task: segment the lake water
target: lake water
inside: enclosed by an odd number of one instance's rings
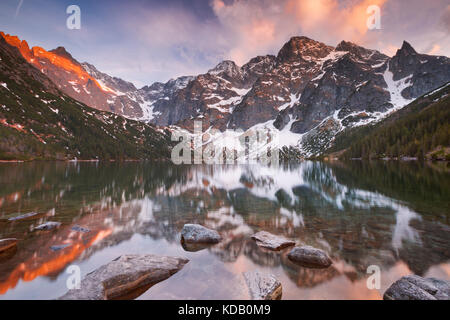
[[[143,163],[67,163],[60,162],[0,163],[0,238],[20,238],[16,253],[0,259],[0,299],[54,299],[67,292],[68,266],[78,265],[83,276],[122,254],[135,253],[150,253],[185,257],[191,260],[180,272],[151,288],[137,299],[245,299],[249,296],[242,277],[243,272],[253,270],[274,274],[283,285],[283,299],[379,299],[390,284],[402,276],[410,273],[450,280],[450,169],[446,163],[386,162],[354,162],[346,163],[307,162],[274,168],[259,166],[183,166]],[[287,251],[273,252],[258,248],[250,236],[261,229],[328,251],[334,264],[326,269],[309,269],[292,264],[286,257]],[[223,235],[223,242],[196,252],[185,251],[180,243],[180,231],[185,223],[198,223],[217,230]],[[377,265],[381,271],[381,288],[372,290],[367,287],[367,267]],[[44,232],[31,231],[33,227],[47,221],[62,222],[58,230]],[[9,218],[32,211],[40,213],[38,219],[10,222],[4,222]],[[75,224],[87,228],[91,231],[83,233],[70,230]],[[68,244],[66,248],[54,252],[50,247]]]

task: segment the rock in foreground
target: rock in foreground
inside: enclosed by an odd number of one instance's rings
[[[154,285],[168,278],[183,268],[189,260],[183,258],[152,255],[123,255],[87,275],[82,281],[80,285],[80,289],[72,289],[59,299],[66,300],[93,300],[134,299]]]
[[[303,266],[313,268],[327,268],[333,263],[327,253],[322,250],[309,246],[303,246],[301,247],[296,247],[291,250],[288,255],[288,258],[292,261]]]
[[[446,281],[433,278],[424,278],[414,275],[408,275],[393,283],[385,292],[383,298],[385,300],[450,300],[450,281]]]
[[[287,239],[283,237],[274,235],[268,232],[264,231],[260,231],[252,236],[252,237],[256,242],[258,246],[268,249],[275,250],[280,250],[287,247],[295,245],[295,242]]]
[[[212,244],[217,243],[221,241],[221,237],[217,231],[209,229],[200,225],[196,224],[185,224],[181,232],[182,241],[189,243],[203,243]]]
[[[252,300],[280,300],[282,295],[282,288],[281,284],[273,275],[267,274],[263,274],[256,272],[245,272],[244,277],[250,293]]]

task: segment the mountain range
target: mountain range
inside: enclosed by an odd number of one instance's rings
[[[232,61],[223,61],[206,73],[194,76],[185,76],[163,83],[157,82],[137,89],[132,83],[104,73],[91,64],[78,62],[62,46],[49,51],[39,47],[29,48],[27,41],[21,41],[18,37],[0,33],[1,51],[9,50],[27,62],[42,73],[38,82],[48,90],[65,97],[70,97],[74,104],[82,104],[97,110],[122,117],[131,123],[140,123],[160,134],[166,129],[182,128],[191,130],[195,120],[202,120],[204,131],[213,128],[224,134],[228,131],[264,128],[280,133],[282,145],[297,150],[299,157],[313,157],[324,153],[335,145],[336,138],[354,128],[372,126],[424,95],[450,82],[450,61],[449,57],[420,54],[406,41],[392,58],[375,50],[367,49],[350,42],[343,41],[335,47],[304,37],[292,37],[280,50],[276,56],[270,55],[255,57],[241,67]]]

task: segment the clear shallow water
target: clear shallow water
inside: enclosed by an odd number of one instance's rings
[[[38,219],[10,223],[0,222],[0,239],[14,237],[20,239],[17,252],[0,260],[0,299],[51,299],[59,297],[67,291],[66,282],[69,275],[65,271],[70,264],[77,264],[84,275],[122,254],[133,253],[152,253],[187,257],[191,261],[177,274],[149,289],[138,299],[248,299],[248,294],[243,281],[242,272],[253,270],[273,273],[283,284],[283,299],[380,299],[386,288],[401,276],[412,273],[450,280],[450,171],[446,164],[429,164],[386,162],[319,163],[311,162],[277,168],[254,166],[180,166],[139,163],[37,163],[0,164],[0,220],[32,211],[43,213]],[[293,264],[286,258],[287,250],[278,253],[262,250],[249,237],[261,229],[328,251],[334,262],[333,267],[321,270],[304,268]],[[199,223],[220,231],[224,239],[220,244],[197,252],[186,252],[180,244],[180,231],[185,223]],[[381,290],[369,290],[366,285],[367,269],[371,264],[381,267]],[[32,227],[46,221],[63,222],[59,230],[48,232],[31,232]],[[85,234],[70,231],[75,224],[91,229]],[[67,248],[54,253],[50,246],[70,244]]]

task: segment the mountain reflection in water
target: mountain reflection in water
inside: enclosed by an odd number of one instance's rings
[[[138,299],[248,299],[248,293],[243,281],[242,271],[257,270],[274,274],[283,284],[283,299],[380,299],[385,289],[401,276],[412,273],[450,280],[450,173],[445,164],[382,162],[367,163],[363,162],[337,163],[308,162],[276,168],[257,166],[180,166],[144,163],[36,163],[0,164],[0,238],[20,238],[17,250],[12,255],[0,257],[0,299],[54,299],[67,291],[66,282],[69,276],[65,271],[70,264],[77,264],[84,275],[122,254],[133,253],[151,253],[186,257],[191,261],[178,273],[148,290]],[[291,263],[287,258],[288,249],[277,253],[261,249],[249,237],[262,229],[328,251],[334,264],[328,269],[308,269]],[[179,232],[185,223],[197,223],[218,230],[224,241],[199,251],[182,249]],[[369,265],[378,265],[382,270],[380,290],[369,290],[366,285]],[[41,232],[31,231],[34,226],[47,221],[61,222],[63,226],[53,231]],[[7,222],[7,218],[32,211],[43,213],[35,219]],[[86,233],[73,230],[74,224],[90,229]],[[51,246],[62,246],[60,250],[52,250]]]

